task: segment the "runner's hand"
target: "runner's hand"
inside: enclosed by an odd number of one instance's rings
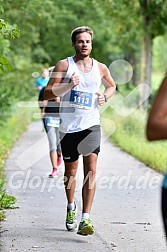
[[[97,96],[98,102],[98,103],[100,106],[104,105],[105,101],[105,99],[104,95],[97,92],[98,93],[96,93],[98,97]]]
[[[76,85],[79,85],[80,80],[78,75],[74,72],[71,78],[71,82],[73,85],[74,88]]]

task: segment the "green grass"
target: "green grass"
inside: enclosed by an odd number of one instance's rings
[[[165,172],[167,165],[167,156],[166,152],[167,148],[167,141],[163,141],[151,142],[147,141],[145,134],[145,130],[147,118],[147,113],[142,110],[137,110],[128,116],[124,117],[120,116],[111,109],[107,109],[102,115],[102,126],[106,135],[109,135],[113,128],[112,123],[110,124],[110,119],[115,125],[115,129],[114,133],[110,136],[110,140],[116,145],[120,147],[120,148],[133,156],[150,167],[159,172]]]
[[[24,131],[25,131],[32,120],[32,114],[35,112],[39,112],[38,109],[30,108],[22,108],[14,107],[12,110],[11,116],[5,121],[3,125],[0,126],[0,220],[1,220],[5,218],[4,209],[13,208],[16,201],[16,199],[12,196],[6,194],[5,187],[5,182],[4,167],[5,161],[7,158],[13,145],[19,138]]]
[[[158,73],[153,73],[152,76],[151,80],[152,84],[152,89],[154,93],[157,89],[158,90],[159,87],[165,75],[165,73],[161,72],[156,72]]]

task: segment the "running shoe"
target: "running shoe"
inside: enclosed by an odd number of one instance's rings
[[[90,235],[94,234],[94,228],[91,220],[89,219],[82,219],[79,225],[79,226],[77,234],[87,236],[85,235]]]
[[[77,227],[77,222],[76,218],[77,208],[75,203],[75,208],[74,210],[70,210],[67,208],[66,223],[66,227],[68,231],[74,231]]]
[[[61,166],[60,165],[62,161],[62,160],[61,156],[58,156],[57,159],[57,166]]]
[[[57,168],[53,168],[52,173],[48,176],[51,178],[57,177],[58,175],[58,173]]]

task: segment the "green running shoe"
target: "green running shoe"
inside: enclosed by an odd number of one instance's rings
[[[66,223],[66,227],[68,231],[74,231],[77,227],[76,213],[77,213],[76,205],[75,203],[75,208],[74,210],[70,210],[67,208]]]
[[[79,226],[77,234],[87,236],[85,235],[90,235],[94,234],[94,228],[91,220],[89,219],[82,219],[79,225]]]

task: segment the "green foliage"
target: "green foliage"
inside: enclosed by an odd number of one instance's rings
[[[3,57],[0,57],[0,73],[10,72],[8,71],[12,70],[12,67],[7,58]]]
[[[0,180],[0,210],[12,208],[14,208],[13,204],[14,205],[16,201],[16,198],[13,196],[7,195],[4,189],[3,188],[4,186],[3,181]]]
[[[30,99],[36,95],[36,92],[34,88],[36,80],[36,78],[33,78],[32,75],[33,72],[39,72],[39,75],[43,66],[39,64],[30,64],[30,62],[25,62],[25,61],[24,57],[16,57],[15,66],[14,64],[15,70],[14,72],[14,70],[7,74],[2,75],[0,78],[1,85],[0,86],[0,125],[6,123],[7,118],[10,117],[11,111],[11,107],[14,107],[17,102],[20,101],[26,101]]]
[[[139,15],[140,11],[140,8],[138,0],[131,1],[121,0],[117,1],[103,0],[99,0],[100,5],[103,6],[104,10],[105,11],[108,18],[107,20],[110,25],[111,32],[110,33],[113,38],[110,38],[115,40],[115,44],[117,44],[122,48],[124,52],[123,53],[124,57],[127,54],[131,53],[140,49],[140,39],[142,31],[141,26],[141,15]]]
[[[153,41],[153,70],[156,71],[161,72],[165,72],[167,69],[167,54],[163,52],[166,52],[167,50],[167,33],[163,36],[157,36]]]
[[[16,201],[16,198],[13,196],[9,196],[11,195],[6,194],[6,192],[4,188],[4,182],[1,178],[0,180],[0,221],[2,221],[5,217],[4,209],[10,209],[14,208],[14,205]]]
[[[51,61],[51,57],[49,55],[44,49],[39,46],[37,46],[34,50],[32,56],[32,60],[34,60],[34,62],[38,62],[42,64],[46,64],[44,63],[49,62]]]
[[[157,36],[162,35],[165,33],[166,29],[167,11],[166,13],[167,5],[167,1],[165,0],[156,0],[148,1],[150,0],[142,1],[144,0],[139,0],[140,5],[141,7],[141,11],[143,15],[145,18],[145,24],[146,24],[144,32],[149,33],[151,34],[152,38],[155,38]]]
[[[88,25],[92,27],[95,33],[95,37],[94,42],[96,45],[93,50],[93,54],[92,55],[106,63],[118,57],[124,57],[124,47],[125,43],[128,48],[134,47],[137,48],[136,41],[138,35],[136,26],[138,25],[135,18],[130,20],[126,27],[122,25],[122,19],[127,20],[127,12],[123,11],[124,15],[116,22],[115,17],[119,17],[118,16],[115,10],[111,16],[106,10],[103,1],[99,2],[86,0],[81,2],[69,0],[64,1],[56,0],[58,1],[49,0],[45,1],[45,5],[39,0],[37,1],[28,1],[25,5],[24,1],[5,4],[5,17],[9,19],[12,22],[17,22],[21,31],[21,37],[13,45],[14,50],[25,55],[38,62],[44,63],[47,62],[51,65],[55,64],[56,61],[74,53],[71,47],[70,34],[71,30],[77,26],[84,25]],[[92,18],[96,12],[96,20],[92,19]],[[115,8],[123,5],[117,3]],[[132,30],[131,39],[129,39],[129,34]],[[38,56],[38,51],[42,55]],[[127,26],[129,30],[127,34]],[[26,55],[28,51],[30,55]]]
[[[9,40],[16,38],[18,38],[20,34],[18,27],[15,25],[13,25],[13,26],[6,22],[2,19],[0,19],[0,41],[1,39],[0,46],[0,72],[1,74],[7,72],[11,70],[12,68],[11,64],[10,64],[8,59],[4,56],[9,49]],[[1,9],[2,11],[2,8]]]
[[[142,110],[137,110],[128,116],[126,117],[121,117],[109,108],[108,110],[103,113],[102,116],[109,119],[113,121],[116,126],[116,130],[110,137],[111,141],[122,149],[150,167],[151,167],[157,171],[161,172],[165,172],[167,164],[166,153],[167,143],[163,141],[158,142],[154,143],[151,143],[146,140],[145,133],[145,128],[147,117],[146,113]],[[106,121],[102,117],[102,122],[103,128],[108,136],[112,130]]]
[[[0,19],[0,34],[1,34],[3,38],[11,40],[11,39],[18,38],[20,36],[20,32],[17,26],[15,25],[11,25],[3,20],[4,19]]]

